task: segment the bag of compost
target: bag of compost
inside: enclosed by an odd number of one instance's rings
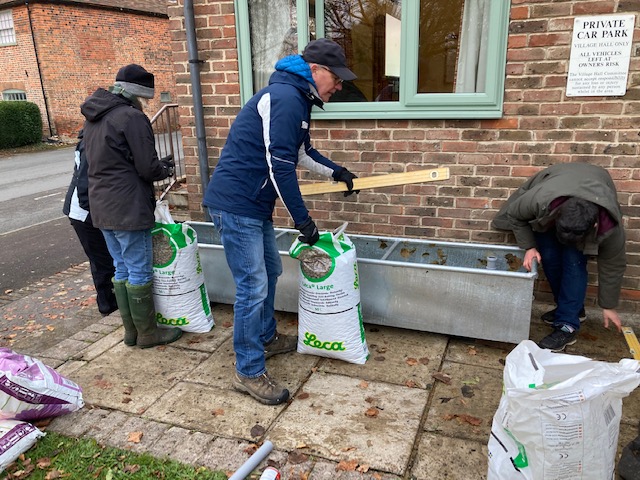
[[[158,201],[155,210],[155,226],[152,230],[153,250],[153,293],[157,324],[161,326],[175,326],[187,332],[204,333],[208,332],[214,327],[214,319],[211,310],[198,250],[196,231],[186,223],[175,224],[171,216],[166,201]]]
[[[346,223],[336,232],[324,232],[312,247],[296,238],[289,251],[290,256],[299,260],[299,295],[298,352],[343,360],[351,363],[364,364],[369,354],[362,320],[357,259],[355,247],[348,237],[343,233]]]
[[[622,415],[622,399],[630,394],[640,383],[640,362],[626,358],[617,363],[597,361],[585,357],[554,352],[540,348],[532,341],[524,340],[507,356],[503,377],[503,393],[497,410],[494,416],[488,444],[488,479],[600,480],[613,478],[620,423]]]

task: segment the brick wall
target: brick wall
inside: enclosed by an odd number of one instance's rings
[[[102,9],[81,7],[59,4],[47,4],[35,3],[30,6],[33,28],[41,66],[41,71],[54,133],[64,137],[75,138],[84,120],[79,109],[80,104],[99,87],[105,88],[113,84],[117,71],[121,66],[131,63],[139,63],[155,75],[156,95],[149,103],[145,110],[148,115],[153,115],[161,106],[160,91],[170,92],[173,102],[176,97],[168,22],[166,17],[148,16]],[[17,48],[19,52],[31,50],[30,56],[24,59],[15,55],[9,64],[15,65],[7,77],[15,81],[37,81],[38,77],[25,7],[14,7],[14,22],[20,18],[20,36]],[[41,110],[45,118],[44,104],[40,97]],[[37,93],[35,89],[29,91],[29,99]]]
[[[2,75],[0,75],[0,92],[9,89],[18,89],[27,92],[27,100],[38,105],[42,114],[44,135],[49,135],[49,126],[45,108],[44,98],[40,81],[26,7],[13,8],[14,27],[16,38],[16,45],[0,47],[0,64],[2,68]]]
[[[365,191],[346,199],[339,195],[326,195],[305,201],[321,229],[331,229],[348,220],[349,232],[485,243],[514,243],[512,235],[490,229],[490,223],[500,205],[528,176],[549,165],[561,162],[588,162],[607,168],[616,182],[626,221],[628,264],[620,309],[640,311],[640,134],[640,28],[635,29],[627,93],[624,97],[565,97],[565,89],[574,16],[613,13],[636,13],[636,25],[640,24],[640,1],[570,1],[512,0],[503,118],[496,120],[338,120],[313,122],[311,136],[315,147],[361,176],[444,166],[451,168],[451,180]],[[200,60],[204,60],[201,73],[209,163],[215,166],[229,128],[240,106],[233,0],[195,0],[195,11]],[[169,9],[179,98],[180,99],[192,218],[202,220],[201,191],[183,17],[183,3]],[[291,221],[281,205],[275,211],[276,226],[291,226]],[[595,264],[590,264],[589,304],[595,304]],[[537,298],[550,300],[545,282],[540,282]],[[301,178],[312,178],[305,172],[301,172]]]

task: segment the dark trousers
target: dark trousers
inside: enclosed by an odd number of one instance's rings
[[[575,247],[561,244],[556,238],[555,229],[542,233],[534,233],[538,250],[541,256],[543,269],[552,291],[557,307],[554,325],[569,325],[576,330],[580,330],[579,311],[583,308],[586,294],[588,278],[587,265],[587,256]]]
[[[114,264],[101,231],[92,225],[90,218],[85,222],[69,219],[90,262],[90,267],[94,285],[96,289],[98,310],[105,315],[117,310],[117,304],[113,289],[112,279],[115,272]]]

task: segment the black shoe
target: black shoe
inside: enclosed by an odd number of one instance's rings
[[[553,325],[555,321],[555,314],[558,308],[554,308],[554,309],[545,313],[541,315],[541,319],[545,324]],[[586,313],[584,307],[579,311],[579,320],[582,324],[587,318]]]
[[[566,327],[556,327],[552,333],[541,340],[538,344],[539,348],[548,349],[552,351],[560,351],[564,350],[566,346],[576,343],[577,331],[570,332],[564,329]]]

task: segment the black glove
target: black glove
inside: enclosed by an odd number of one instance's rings
[[[295,226],[295,228],[299,230],[302,235],[299,238],[299,240],[310,245],[314,245],[319,239],[319,233],[317,227],[310,216],[306,221],[301,224]]]
[[[359,193],[359,190],[353,191],[353,179],[357,178],[357,176],[349,171],[344,167],[340,167],[339,169],[335,170],[332,176],[334,180],[339,181],[345,182],[349,191],[345,192],[344,193],[345,198],[353,193]]]
[[[171,154],[167,156],[160,159],[160,163],[162,166],[167,172],[167,177],[170,177],[174,175],[175,169],[175,163],[173,160],[173,155]]]

